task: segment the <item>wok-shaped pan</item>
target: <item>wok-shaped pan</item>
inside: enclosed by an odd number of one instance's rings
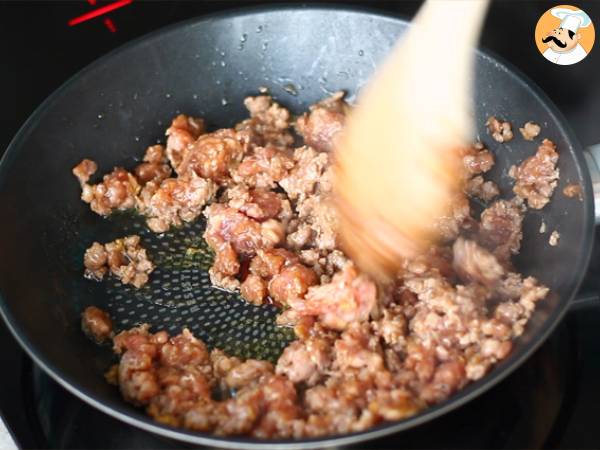
[[[170,234],[165,243],[144,233],[150,241],[149,255],[164,262],[151,287],[141,294],[110,283],[96,284],[82,278],[82,254],[94,239],[112,238],[143,229],[132,218],[101,219],[79,200],[79,186],[70,171],[84,156],[98,161],[100,174],[119,164],[130,168],[146,146],[161,140],[168,121],[179,111],[205,117],[212,126],[229,126],[246,116],[241,100],[264,86],[295,113],[337,89],[346,89],[352,98],[406,27],[408,22],[367,12],[314,7],[239,10],[195,19],[146,36],[107,55],[75,76],[41,105],[13,139],[0,165],[0,286],[2,315],[17,339],[38,364],[67,389],[103,411],[140,428],[190,443],[235,448],[267,448],[278,444],[291,448],[313,448],[358,442],[410,428],[444,414],[485,391],[518,367],[545,339],[564,314],[585,273],[590,253],[594,223],[593,189],[582,149],[552,102],[531,83],[506,64],[484,52],[477,53],[476,88],[476,111],[480,137],[496,154],[497,163],[489,177],[500,184],[504,196],[512,195],[507,169],[535,152],[536,144],[519,138],[501,146],[488,138],[483,123],[492,113],[520,125],[531,119],[542,125],[542,135],[558,144],[561,181],[551,203],[542,210],[526,214],[523,247],[516,263],[521,272],[537,277],[553,291],[542,303],[509,357],[485,376],[445,402],[404,421],[384,424],[362,433],[313,440],[265,442],[241,438],[220,438],[159,425],[122,400],[117,390],[105,382],[102,375],[111,362],[110,350],[93,345],[80,331],[80,312],[91,303],[109,311],[121,329],[142,321],[174,332],[187,325],[202,339],[236,354],[275,357],[291,336],[272,326],[273,309],[248,306],[209,289],[201,258],[189,262],[176,253],[200,238],[201,226],[197,224]],[[567,182],[581,183],[584,201],[564,197],[560,192]],[[548,246],[548,234],[538,233],[542,218],[550,230],[559,230],[561,237],[558,247]]]

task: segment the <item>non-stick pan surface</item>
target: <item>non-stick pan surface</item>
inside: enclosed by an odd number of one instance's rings
[[[138,427],[191,443],[236,448],[284,445],[290,448],[312,448],[357,442],[410,428],[445,413],[491,387],[517,367],[542,342],[563,315],[584,274],[590,254],[593,217],[591,186],[580,147],[560,114],[540,91],[509,67],[486,53],[478,53],[476,79],[477,121],[481,138],[495,153],[497,162],[491,174],[506,196],[511,196],[507,168],[533,154],[537,144],[517,138],[505,145],[497,145],[484,131],[485,118],[492,114],[511,120],[516,126],[532,119],[542,125],[542,135],[558,144],[561,181],[552,202],[541,212],[530,212],[525,220],[523,248],[516,264],[524,273],[533,275],[552,288],[552,293],[540,306],[510,357],[483,379],[471,385],[447,401],[405,421],[382,425],[362,433],[315,440],[266,442],[240,438],[218,438],[159,425],[122,400],[117,390],[105,382],[102,375],[112,361],[109,349],[98,347],[83,336],[78,325],[81,311],[91,303],[108,310],[122,329],[143,321],[174,332],[187,325],[203,340],[226,347],[230,352],[274,357],[290,336],[272,327],[273,310],[256,308],[215,294],[206,285],[202,252],[192,258],[177,252],[199,244],[200,222],[168,236],[167,246],[155,237],[149,250],[151,257],[161,259],[164,269],[148,295],[139,295],[114,283],[95,284],[82,278],[82,254],[92,240],[123,235],[126,228],[140,230],[130,216],[103,221],[79,200],[79,187],[70,171],[84,156],[98,161],[100,174],[119,164],[130,168],[146,147],[161,139],[170,119],[179,111],[204,117],[212,127],[230,126],[245,116],[242,99],[264,85],[283,104],[296,113],[337,89],[347,90],[351,100],[408,24],[404,21],[367,12],[318,7],[241,10],[195,19],[152,34],[116,50],[77,74],[40,106],[11,143],[0,166],[0,285],[2,314],[17,339],[41,367],[72,392],[103,411]],[[567,182],[581,182],[585,201],[567,199],[559,192]],[[548,234],[538,233],[542,217],[550,231],[556,229],[562,234],[558,247],[548,246]]]

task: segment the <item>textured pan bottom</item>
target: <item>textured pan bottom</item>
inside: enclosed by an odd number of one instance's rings
[[[106,310],[112,318],[117,332],[142,323],[149,323],[154,331],[165,330],[174,335],[186,327],[211,348],[216,347],[231,355],[247,358],[263,359],[275,362],[283,350],[294,338],[293,329],[276,326],[274,321],[279,309],[272,305],[254,306],[243,301],[238,294],[225,291],[212,287],[207,270],[212,264],[213,254],[202,237],[205,225],[202,219],[160,235],[148,230],[142,217],[124,212],[104,220],[95,218],[91,220],[102,222],[99,226],[88,227],[84,224],[69,223],[63,220],[65,227],[62,239],[58,240],[63,263],[67,260],[70,270],[79,270],[81,287],[77,308],[83,309],[91,303]],[[143,246],[156,267],[147,284],[139,289],[124,284],[110,276],[100,283],[82,278],[83,251],[95,240],[103,242],[130,234],[139,234]]]

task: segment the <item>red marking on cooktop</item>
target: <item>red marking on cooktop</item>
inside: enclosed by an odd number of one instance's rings
[[[69,20],[68,25],[73,26],[92,19],[128,5],[134,0],[119,0],[112,3],[93,10],[89,12]],[[93,1],[95,2],[95,0],[88,0],[88,2]]]
[[[104,21],[105,26],[113,33],[114,33],[117,31],[116,27],[113,22],[110,18],[105,18]]]

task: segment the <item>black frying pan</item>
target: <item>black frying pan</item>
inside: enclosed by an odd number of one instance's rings
[[[591,249],[594,215],[592,186],[581,147],[552,103],[531,83],[502,62],[482,51],[477,55],[476,86],[477,121],[481,138],[496,154],[497,163],[491,174],[506,196],[511,194],[507,168],[535,153],[536,144],[517,138],[502,147],[487,137],[483,124],[491,113],[509,119],[516,125],[532,119],[543,126],[543,135],[558,144],[561,181],[552,201],[543,211],[529,212],[525,221],[523,247],[516,266],[523,272],[537,277],[552,289],[552,294],[542,302],[510,356],[489,374],[443,403],[401,422],[385,424],[361,433],[315,440],[267,442],[238,438],[220,438],[161,426],[122,400],[116,389],[105,382],[102,375],[111,362],[110,350],[93,345],[79,330],[80,312],[92,303],[110,311],[120,329],[144,321],[174,332],[187,325],[203,340],[242,355],[275,356],[291,336],[272,327],[273,309],[258,308],[223,298],[208,288],[201,255],[197,262],[184,259],[177,252],[200,238],[201,223],[170,234],[167,246],[156,240],[150,243],[149,254],[165,263],[150,290],[140,294],[109,283],[95,284],[82,278],[82,252],[95,239],[112,238],[142,227],[130,218],[101,219],[79,200],[79,186],[69,170],[85,156],[98,161],[101,174],[120,164],[131,167],[147,145],[162,139],[167,122],[179,111],[206,117],[211,126],[231,126],[246,115],[241,100],[266,85],[281,103],[298,113],[336,89],[348,90],[351,99],[407,26],[406,21],[365,12],[309,7],[237,11],[196,19],[152,34],[112,52],[76,75],[41,105],[13,139],[0,165],[0,282],[2,315],[17,339],[38,364],[67,389],[103,411],[140,428],[191,443],[236,448],[263,448],[284,444],[289,448],[310,448],[347,444],[398,432],[430,420],[462,404],[490,388],[520,365],[544,340],[564,314],[585,273]],[[582,183],[584,202],[565,198],[560,192],[567,182]],[[548,234],[538,234],[542,217],[550,230],[558,229],[562,236],[557,247],[548,246]]]

